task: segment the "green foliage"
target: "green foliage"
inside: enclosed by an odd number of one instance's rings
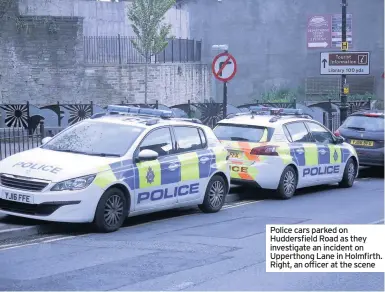
[[[175,5],[176,1],[174,0],[134,0],[128,14],[128,18],[132,23],[132,27],[137,39],[132,41],[133,45],[146,60],[148,62],[150,57],[160,52],[166,48],[168,44],[167,38],[171,30],[171,24],[167,24],[163,23],[167,11]]]
[[[356,94],[348,95],[348,101],[367,101],[368,99],[375,100],[376,100],[376,98],[375,94],[367,93],[363,94]]]
[[[364,94],[351,94],[347,95],[348,102],[349,101],[367,101],[368,99],[375,100],[376,100],[376,94],[366,93]],[[341,91],[337,90],[335,92],[328,94],[330,95],[323,96],[321,100],[325,100],[326,101],[330,99],[336,101],[334,100],[339,101],[340,99],[340,92]]]
[[[301,91],[300,87],[296,90],[287,88],[274,87],[268,91],[266,91],[259,96],[261,97],[254,98],[254,101],[265,102],[273,102],[280,103],[278,102],[286,103],[293,102],[294,99],[299,97],[298,96]]]

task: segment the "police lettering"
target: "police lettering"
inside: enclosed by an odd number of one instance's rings
[[[231,166],[231,171],[238,172],[248,173],[247,172],[248,167],[247,169],[247,167]]]
[[[329,174],[334,174],[339,173],[340,169],[340,166],[338,165],[330,165],[328,166],[322,166],[310,168],[305,168],[303,171],[303,177],[308,176],[308,175],[313,176]]]
[[[190,194],[195,194],[199,193],[199,183],[194,183],[194,184],[179,186],[181,187],[175,187],[172,192],[171,189],[165,188],[153,190],[152,192],[143,192],[138,194],[137,204],[138,202],[138,204],[144,201],[148,200],[152,201],[156,201],[164,199],[167,199],[179,196],[184,196]]]
[[[54,166],[42,164],[35,163],[29,162],[19,162],[12,166],[14,167],[18,166],[23,168],[27,168],[35,170],[39,170],[47,172],[52,172],[50,173],[56,174],[62,170],[63,169]]]

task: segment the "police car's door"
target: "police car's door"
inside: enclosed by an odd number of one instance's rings
[[[305,123],[312,135],[312,136],[316,143],[318,152],[318,159],[319,167],[317,172],[320,182],[328,182],[332,181],[337,180],[341,177],[344,168],[342,164],[342,154],[341,147],[335,144],[332,133],[324,127],[314,122],[310,121],[306,121]]]
[[[284,131],[290,142],[290,152],[294,162],[298,168],[298,187],[303,187],[312,185],[317,184],[318,178],[312,169],[318,167],[318,155],[316,145],[310,133],[302,120],[297,122],[290,122],[284,125]]]
[[[138,185],[135,191],[135,211],[141,211],[149,209],[165,209],[173,207],[177,202],[176,194],[180,179],[180,164],[175,153],[175,144],[171,134],[170,127],[161,127],[153,130],[147,134],[135,152],[134,158],[138,157],[139,152],[145,149],[153,150],[159,154],[158,159],[150,161],[135,162],[136,171],[135,172],[138,177]]]
[[[181,163],[181,178],[180,191],[178,197],[178,203],[182,203],[192,202],[203,198],[209,178],[213,154],[207,148],[207,140],[204,133],[200,128],[192,126],[175,126],[173,127],[177,143],[177,151],[179,160]]]

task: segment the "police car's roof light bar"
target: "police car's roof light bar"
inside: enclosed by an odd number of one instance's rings
[[[302,115],[303,113],[302,109],[292,109],[282,108],[266,107],[256,106],[252,106],[248,108],[251,112],[255,114],[263,112],[269,113],[272,115]]]
[[[171,111],[162,110],[147,108],[143,108],[127,106],[109,105],[106,110],[110,113],[123,113],[143,115],[158,117],[163,118],[172,118],[173,116],[173,112]]]

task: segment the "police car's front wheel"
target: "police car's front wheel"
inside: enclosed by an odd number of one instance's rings
[[[94,225],[99,232],[112,232],[118,230],[123,224],[127,214],[127,200],[124,194],[120,189],[116,188],[111,188],[106,191],[102,196],[98,204],[95,214]]]
[[[353,186],[355,178],[356,178],[357,171],[357,167],[355,162],[351,157],[347,162],[344,170],[343,177],[340,183],[339,184],[340,187],[344,188],[348,188]]]
[[[287,166],[282,173],[279,185],[277,191],[278,194],[281,199],[290,199],[294,194],[296,190],[297,186],[297,174],[295,170],[292,166]]]
[[[227,186],[223,178],[219,175],[215,175],[208,183],[204,199],[203,204],[199,205],[198,206],[201,211],[205,213],[214,213],[219,211],[223,206],[225,202],[225,198],[227,194]]]

